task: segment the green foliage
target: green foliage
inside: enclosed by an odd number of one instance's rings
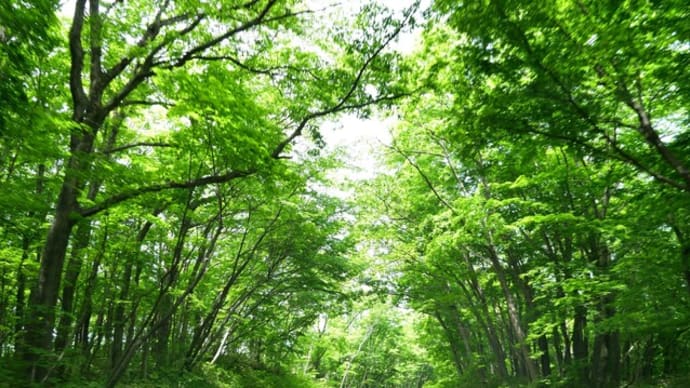
[[[393,40],[416,24],[418,2],[397,14],[372,1],[353,12],[348,6],[307,10],[314,2],[290,0],[241,1],[75,1],[73,14],[59,22],[57,1],[4,1],[0,6],[0,364],[0,384],[77,386],[324,387],[683,386],[690,369],[686,355],[690,348],[690,196],[688,109],[690,101],[688,8],[682,0],[609,2],[497,0],[474,2],[435,1],[424,15],[422,48],[407,58],[390,48]],[[400,118],[382,158],[386,172],[368,181],[349,182],[345,199],[331,194],[331,173],[343,164],[323,149],[322,122],[345,112],[367,119],[378,106]]]
[[[261,368],[287,372],[298,357],[298,343],[321,313],[348,303],[351,294],[342,286],[361,269],[346,257],[353,246],[343,202],[312,187],[325,187],[324,177],[335,162],[327,157],[316,158],[322,145],[318,129],[320,121],[346,111],[367,115],[368,106],[392,102],[407,91],[388,72],[401,58],[385,50],[406,22],[390,17],[379,19],[382,9],[368,7],[327,27],[339,37],[323,36],[321,28],[339,7],[310,10],[311,3],[291,0],[202,2],[194,1],[90,1],[74,1],[72,14],[59,23],[55,15],[58,5],[55,1],[5,2],[0,8],[0,178],[3,188],[0,205],[0,358],[7,360],[20,385],[98,381],[107,386],[150,379],[155,384],[173,383],[178,371],[196,371],[226,356],[252,360],[252,368],[225,373],[215,366],[201,371],[219,382],[226,377],[246,386],[281,386],[291,375],[258,372]],[[295,376],[293,386],[305,386],[305,380]],[[314,141],[295,144],[304,135]]]
[[[429,317],[423,326],[435,370],[457,375],[436,380],[439,387],[477,384],[489,386],[537,384],[540,380],[556,386],[616,386],[622,382],[651,381],[681,367],[673,353],[677,347],[687,349],[687,340],[671,345],[662,338],[685,332],[688,326],[687,307],[688,296],[686,232],[682,226],[687,202],[687,154],[674,151],[688,129],[682,118],[687,91],[681,91],[674,79],[683,79],[678,66],[686,57],[687,29],[677,17],[688,13],[680,3],[596,4],[573,2],[536,3],[495,1],[461,4],[436,0],[429,15],[423,50],[415,55],[415,76],[426,88],[401,107],[401,119],[385,161],[392,175],[380,177],[363,191],[362,201],[377,214],[368,216],[373,245],[388,259],[387,269],[397,275],[387,282],[408,304]],[[661,359],[673,367],[660,367]],[[635,26],[629,35],[621,32]]]

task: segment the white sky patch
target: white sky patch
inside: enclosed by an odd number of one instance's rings
[[[326,150],[330,152],[337,150],[342,152],[345,166],[333,172],[332,177],[335,183],[341,186],[348,181],[372,179],[377,175],[384,172],[385,168],[380,165],[381,156],[385,147],[392,142],[391,128],[397,123],[397,119],[392,115],[385,116],[382,112],[367,119],[358,118],[355,114],[341,115],[338,120],[325,123],[321,126],[321,134],[327,145]],[[405,55],[412,53],[421,42],[421,31],[417,29],[412,31],[403,31],[391,45],[391,49]],[[412,5],[413,0],[375,0],[379,3],[394,11],[400,16],[403,11]],[[346,197],[351,194],[342,189],[328,188],[327,193],[341,197]],[[354,12],[367,2],[362,0],[348,2]],[[369,85],[365,87],[367,93],[374,97],[379,93],[373,85]],[[420,12],[429,6],[430,0],[422,1]],[[311,0],[309,4],[324,4],[328,0]]]
[[[369,119],[363,119],[352,114],[343,116],[337,121],[326,123],[321,127],[322,135],[326,143],[326,152],[332,152],[339,149],[343,154],[345,167],[337,170],[333,177],[338,184],[348,179],[355,180],[371,179],[379,173],[381,168],[378,163],[378,156],[386,145],[390,144],[392,139],[390,129],[396,120],[392,117],[384,118],[374,116]]]
[[[74,0],[65,0],[61,1],[60,6],[58,10],[58,16],[61,17],[72,17],[74,12],[75,2]]]

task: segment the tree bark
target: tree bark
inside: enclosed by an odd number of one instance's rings
[[[526,377],[531,381],[535,381],[538,377],[538,373],[535,365],[531,357],[529,348],[526,342],[526,335],[523,329],[516,302],[507,282],[503,267],[500,262],[499,256],[493,243],[493,238],[490,231],[487,232],[488,242],[486,247],[489,254],[489,258],[495,273],[498,279],[500,287],[506,302],[509,321],[519,349],[521,364],[525,367]]]
[[[541,352],[540,360],[541,368],[541,372],[543,377],[547,377],[551,375],[551,371],[549,351],[549,347],[548,340],[546,335],[541,335],[538,340],[538,345]]]
[[[579,374],[582,384],[588,384],[588,370],[587,366],[588,356],[588,349],[587,338],[585,334],[585,330],[587,319],[587,309],[583,306],[576,306],[573,327],[572,339],[573,353],[573,358],[580,373]]]
[[[77,209],[76,200],[75,179],[66,179],[59,196],[54,220],[47,237],[42,256],[39,272],[38,285],[31,293],[30,299],[31,305],[26,327],[25,341],[26,349],[19,352],[25,354],[24,359],[27,364],[27,372],[28,382],[41,382],[46,372],[45,360],[41,358],[52,349],[52,334],[55,318],[55,310],[66,251],[69,240],[75,221],[74,214]]]
[[[469,279],[473,294],[470,293],[467,289],[462,280],[455,276],[456,282],[466,296],[470,309],[486,334],[492,357],[494,361],[495,372],[500,379],[505,379],[509,376],[505,361],[506,355],[504,348],[500,340],[496,326],[493,322],[491,314],[489,310],[489,303],[486,299],[484,292],[478,280],[476,273],[468,256],[464,253],[463,258],[468,270]],[[478,299],[479,303],[476,304],[472,302],[472,295]]]
[[[77,281],[81,269],[83,258],[81,257],[83,249],[87,248],[90,242],[91,230],[91,225],[90,221],[84,221],[77,226],[77,230],[66,272],[64,284],[62,290],[62,294],[61,315],[57,330],[57,335],[55,341],[55,350],[59,353],[65,349],[68,344],[73,318],[73,304]]]

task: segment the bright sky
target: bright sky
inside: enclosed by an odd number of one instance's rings
[[[344,115],[336,121],[327,123],[322,126],[322,134],[327,145],[327,150],[342,149],[348,168],[340,169],[334,176],[335,180],[348,179],[365,179],[374,177],[378,171],[377,162],[377,156],[382,152],[382,145],[390,144],[391,140],[390,130],[397,122],[393,116],[387,116],[385,112],[381,112],[369,119],[360,119],[355,114]],[[392,48],[403,53],[411,53],[414,49],[419,38],[419,31],[402,33],[394,44]],[[415,0],[375,0],[379,3],[397,12],[401,12],[412,4]],[[358,0],[347,3],[354,12],[367,1]],[[324,4],[329,0],[310,0],[314,4]],[[422,9],[429,5],[429,1],[422,1]]]

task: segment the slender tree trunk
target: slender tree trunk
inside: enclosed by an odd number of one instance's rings
[[[90,338],[91,332],[90,325],[92,315],[94,311],[93,295],[98,282],[98,274],[101,263],[107,247],[107,242],[109,237],[108,226],[106,222],[103,232],[102,240],[98,251],[94,258],[89,275],[85,282],[81,307],[78,314],[79,318],[76,324],[75,347],[80,348],[83,358],[87,360],[81,367],[82,372],[88,370],[93,354],[92,350],[96,344]],[[102,308],[98,310],[97,320],[95,326],[96,338],[100,339],[103,319]]]
[[[610,377],[608,382],[608,386],[619,386],[622,378],[621,363],[621,358],[620,335],[616,330],[612,332],[608,333],[605,339],[608,351],[607,364],[607,370]]]
[[[557,327],[554,326],[552,330],[552,339],[555,357],[556,359],[556,363],[558,367],[559,375],[562,375],[565,366],[563,353],[564,351],[562,343],[561,335]]]
[[[642,358],[640,362],[639,373],[635,374],[638,376],[632,381],[637,382],[640,378],[643,382],[652,378],[654,370],[655,346],[654,336],[651,336],[647,342],[645,348]]]
[[[525,367],[525,376],[531,381],[538,379],[538,373],[535,365],[531,357],[528,344],[526,342],[526,335],[523,329],[516,302],[507,282],[503,267],[499,260],[498,254],[493,243],[493,239],[490,232],[488,232],[488,243],[487,248],[492,266],[497,277],[506,302],[509,321],[511,325],[519,351],[521,364]]]
[[[538,344],[541,354],[540,359],[542,376],[547,377],[551,375],[551,371],[549,351],[549,347],[548,340],[546,335],[541,335],[538,340]]]
[[[24,329],[24,325],[26,317],[24,316],[26,304],[25,300],[26,286],[25,261],[29,258],[30,241],[28,237],[24,237],[22,244],[22,254],[17,271],[17,286],[15,302],[15,346],[17,358],[22,358],[23,356],[20,352],[24,350],[23,338],[21,334]]]
[[[190,191],[189,199],[181,223],[177,240],[169,267],[161,281],[161,296],[157,311],[156,336],[156,340],[154,348],[156,365],[160,368],[164,368],[168,366],[169,341],[171,332],[173,316],[176,308],[174,305],[173,297],[170,292],[177,283],[178,278],[183,257],[183,251],[187,235],[192,226],[187,211],[192,210],[190,206],[191,196],[192,192]]]
[[[493,322],[491,314],[489,310],[489,303],[485,297],[483,289],[479,283],[477,275],[467,254],[461,255],[468,269],[469,281],[472,292],[471,294],[461,279],[455,276],[456,283],[464,293],[469,304],[470,309],[486,334],[495,368],[497,377],[502,380],[508,378],[508,372],[505,361],[506,355],[504,348],[500,340],[496,326]],[[474,304],[472,294],[479,300],[479,303]]]
[[[457,333],[452,330],[450,325],[444,320],[442,314],[437,310],[434,315],[446,334],[446,339],[447,339],[456,372],[459,378],[462,378],[464,371],[466,367],[463,361],[463,356],[461,352],[457,337]]]
[[[576,306],[573,327],[572,339],[573,357],[575,363],[580,372],[581,384],[588,384],[588,370],[587,366],[588,350],[587,338],[585,334],[586,319],[587,312],[585,306]]]
[[[136,261],[135,258],[139,255],[139,251],[144,240],[153,225],[152,221],[146,221],[137,234],[135,244],[127,258],[129,259],[124,265],[124,272],[120,281],[120,292],[118,296],[119,303],[116,304],[113,317],[113,337],[110,354],[110,360],[111,368],[120,359],[122,352],[124,337],[124,331],[126,322],[125,311],[125,301],[129,300],[129,293],[132,280],[132,273]],[[155,217],[163,209],[158,209],[153,214]]]

